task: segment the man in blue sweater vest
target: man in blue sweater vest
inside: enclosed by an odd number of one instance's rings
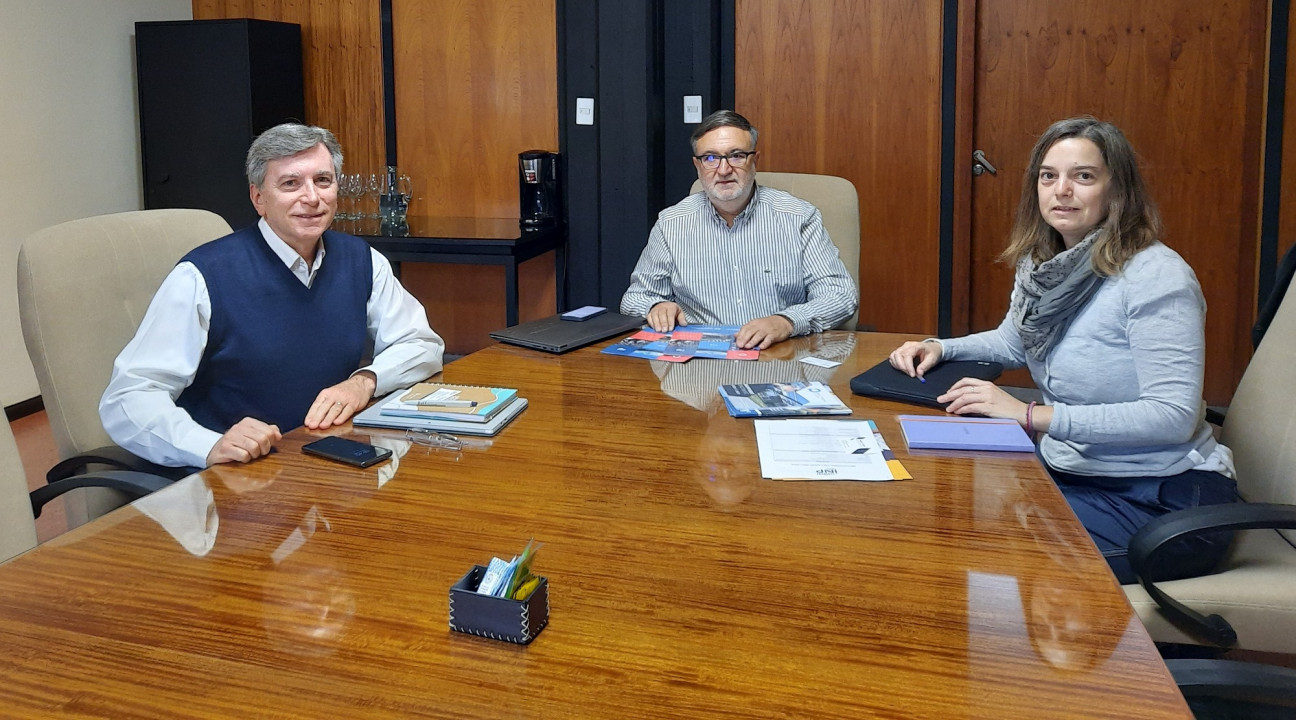
[[[269,129],[253,142],[246,159],[251,198],[261,218],[257,224],[198,247],[183,257],[159,288],[134,338],[118,356],[99,408],[108,435],[123,448],[161,465],[203,467],[225,462],[246,462],[268,453],[283,431],[301,425],[320,430],[346,422],[375,396],[421,380],[441,370],[444,343],[429,327],[424,308],[396,281],[388,261],[359,238],[328,230],[336,205],[343,153],[331,131],[316,127],[288,123]]]

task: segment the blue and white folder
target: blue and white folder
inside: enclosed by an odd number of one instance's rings
[[[919,449],[981,450],[1017,452],[1034,452],[1035,446],[1019,423],[1011,419],[951,416],[927,416],[901,415],[899,421],[907,444],[910,450]]]

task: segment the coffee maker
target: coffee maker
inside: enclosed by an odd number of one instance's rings
[[[520,223],[524,227],[536,227],[556,224],[560,219],[562,211],[558,176],[559,154],[541,150],[529,150],[519,154]]]

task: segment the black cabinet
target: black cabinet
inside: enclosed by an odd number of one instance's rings
[[[260,132],[282,122],[305,120],[300,25],[247,19],[136,23],[136,50],[145,208],[203,208],[223,216],[236,230],[258,219],[250,201],[244,165],[249,144]]]

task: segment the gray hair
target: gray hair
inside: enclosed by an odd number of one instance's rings
[[[246,161],[246,172],[249,183],[259,188],[263,185],[268,165],[271,161],[291,156],[319,145],[323,144],[331,155],[335,175],[340,175],[343,161],[343,153],[335,136],[327,129],[295,123],[285,123],[273,127],[265,131],[254,140],[248,151]]]
[[[745,117],[732,110],[718,110],[705,118],[695,129],[690,138],[691,149],[695,156],[697,152],[697,143],[703,135],[722,127],[734,127],[749,133],[751,137],[751,150],[755,150],[759,133]]]

